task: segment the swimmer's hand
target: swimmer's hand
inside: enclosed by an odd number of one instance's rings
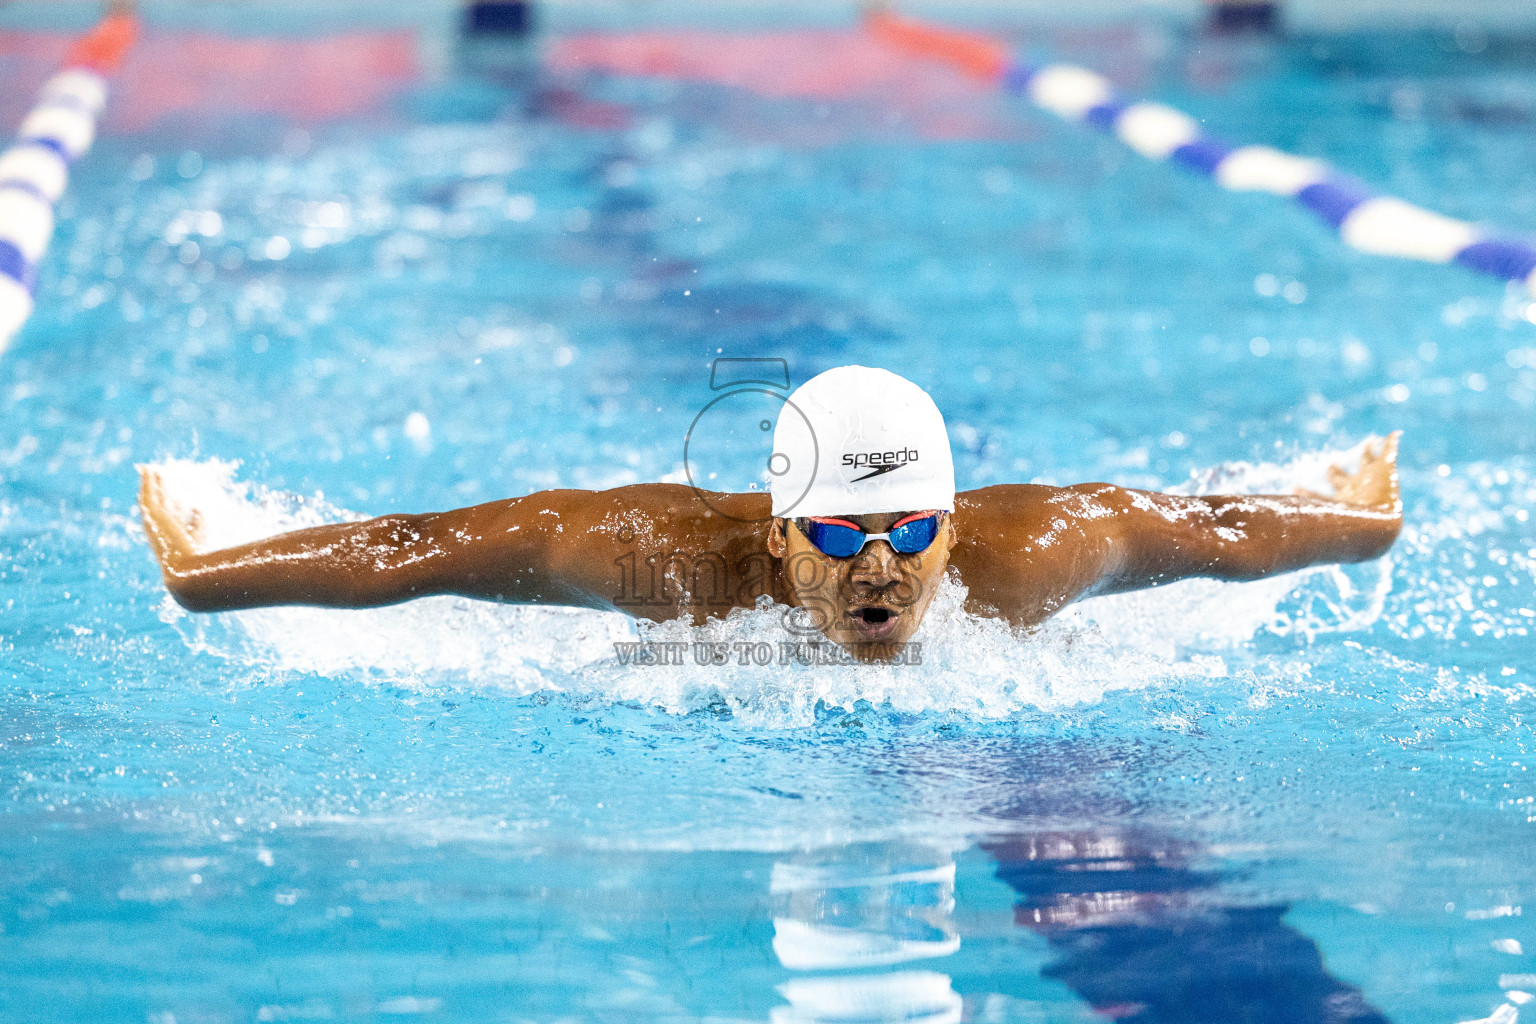
[[[1330,497],[1298,488],[1297,493],[1309,497],[1335,501],[1350,506],[1394,513],[1401,513],[1401,503],[1397,462],[1398,446],[1401,430],[1393,432],[1384,438],[1372,438],[1366,443],[1358,469],[1353,474],[1336,465],[1329,467],[1328,478],[1335,492]]]
[[[158,472],[150,466],[139,465],[140,479],[139,504],[144,530],[169,586],[196,555],[201,526],[199,514],[194,511],[190,522],[184,522],[173,513],[165,497],[163,482]]]

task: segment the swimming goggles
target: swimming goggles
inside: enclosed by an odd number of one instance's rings
[[[843,519],[827,518],[796,518],[795,524],[811,543],[824,554],[836,558],[849,558],[859,553],[866,544],[872,541],[885,540],[900,554],[917,554],[927,549],[937,536],[941,512],[918,512],[901,519],[886,533],[868,533],[853,523]]]

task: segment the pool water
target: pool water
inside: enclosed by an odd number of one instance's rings
[[[180,1022],[305,1020],[1238,1021],[1512,1022],[1536,990],[1533,734],[1536,675],[1536,307],[1470,272],[1355,254],[1304,211],[1269,197],[1228,193],[942,70],[872,50],[847,11],[768,23],[710,9],[643,16],[554,8],[535,47],[455,42],[448,13],[428,4],[337,25],[287,8],[276,36],[244,12],[167,5],[145,28],[151,55],[197,32],[206,80],[257,45],[281,78],[329,53],[358,65],[345,112],[315,104],[129,95],[153,70],[130,63],[97,149],[77,167],[29,324],[0,362],[0,1020]],[[784,634],[772,608],[693,628],[584,612],[430,600],[368,612],[281,609],[199,618],[169,602],[136,522],[134,464],[160,462],[176,502],[203,512],[207,543],[233,542],[324,519],[451,507],[549,488],[684,478],[683,445],[719,356],[783,358],[795,383],[843,362],[887,366],[929,388],[950,422],[959,486],[1092,480],[1209,492],[1313,485],[1369,435],[1400,427],[1407,529],[1382,562],[1238,586],[1198,581],[1080,605],[1029,637],[963,615],[957,585],[937,597],[919,667],[621,666],[614,642],[777,642]],[[1536,231],[1536,78],[1529,39],[1508,29],[1299,31],[1283,41],[1206,40],[1171,15],[1079,24],[969,13],[1001,37],[1110,72],[1125,89],[1187,109],[1218,134],[1320,156],[1398,196],[1454,216]],[[0,10],[16,82],[33,74],[16,41],[73,25],[45,4]],[[752,452],[715,446],[719,479],[752,483]],[[641,46],[664,47],[671,72],[640,75],[623,63]]]

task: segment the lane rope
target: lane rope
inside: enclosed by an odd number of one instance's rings
[[[20,125],[15,142],[0,155],[0,352],[4,351],[33,311],[37,267],[52,237],[55,222],[54,207],[67,186],[69,166],[88,152],[95,138],[96,124],[107,98],[106,76],[116,69],[137,34],[137,19],[130,13],[115,10],[72,46],[62,70],[47,80],[40,91],[38,101]]]
[[[1340,172],[1324,161],[1293,155],[1265,145],[1236,146],[1204,133],[1195,118],[1164,104],[1120,97],[1106,77],[1081,66],[1059,63],[1035,67],[1016,58],[1005,44],[980,34],[940,28],[877,9],[866,14],[864,24],[876,39],[913,55],[942,60],[975,77],[988,80],[1069,121],[1084,123],[1116,136],[1136,152],[1152,160],[1172,161],[1233,191],[1260,191],[1295,200],[1329,224],[1347,246],[1365,252],[1442,264],[1452,263],[1523,285],[1536,295],[1536,243],[1425,209],[1400,199],[1375,193],[1363,181]]]

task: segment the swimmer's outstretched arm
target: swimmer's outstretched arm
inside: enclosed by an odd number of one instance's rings
[[[1237,581],[1258,579],[1314,565],[1367,561],[1386,553],[1401,531],[1402,515],[1396,461],[1399,432],[1366,446],[1359,469],[1354,474],[1331,468],[1332,497],[1305,492],[1283,495],[1180,496],[1095,484],[1058,488],[1000,486],[963,494],[956,514],[971,521],[958,529],[953,559],[969,588],[972,610],[992,610],[1019,625],[1037,623],[1072,601],[1091,596],[1142,589],[1195,576]]]
[[[769,500],[766,494],[711,495],[708,506],[687,485],[643,484],[603,491],[553,491],[441,513],[387,516],[363,522],[320,526],[211,552],[197,549],[197,523],[183,523],[168,506],[156,473],[144,469],[140,499],[145,528],[172,596],[190,610],[217,611],[285,604],[370,608],[442,593],[507,602],[624,609],[653,619],[712,611],[716,593],[729,605],[750,605],[757,594],[783,591],[778,566],[765,555]],[[1401,529],[1395,434],[1368,449],[1356,474],[1333,470],[1334,495],[1176,496],[1092,483],[1065,488],[1004,484],[958,495],[951,562],[960,572],[973,611],[1031,626],[1079,598],[1151,587],[1194,576],[1247,581],[1317,564],[1369,560],[1387,551]],[[686,607],[685,592],[709,584],[711,608]],[[649,600],[638,600],[639,574],[649,580]]]
[[[366,521],[313,527],[221,550],[198,551],[198,523],[185,523],[170,509],[157,473],[143,467],[139,502],[146,532],[170,592],[180,604],[194,611],[221,611],[290,604],[356,608],[390,605],[419,597],[446,594],[516,603],[612,608],[626,590],[622,567],[628,563],[632,592],[636,561],[646,575],[646,559],[657,554],[763,549],[755,526],[711,518],[707,508],[686,485],[642,484],[601,492],[557,490],[440,513],[386,516]],[[741,519],[766,518],[766,495],[714,495],[715,505],[740,506]]]

